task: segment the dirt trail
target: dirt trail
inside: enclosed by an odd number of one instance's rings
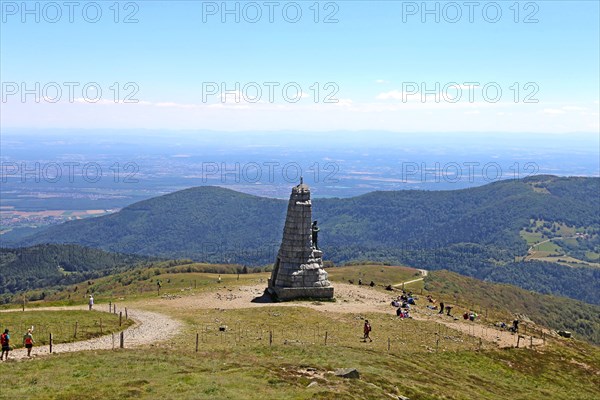
[[[128,317],[134,320],[135,324],[124,331],[124,340],[126,348],[138,347],[169,339],[181,331],[182,327],[182,323],[166,315],[154,312],[128,308]],[[106,335],[84,341],[61,344],[55,344],[53,347],[53,353],[58,353],[73,352],[87,350],[101,350],[113,348],[113,335]],[[74,307],[54,307],[31,309],[26,311],[59,310],[86,310],[88,306],[76,306]],[[32,356],[36,357],[49,355],[49,346],[34,346]],[[10,352],[10,359],[15,360],[19,360],[27,358],[25,349],[18,349]],[[20,333],[15,332],[12,340],[14,344],[21,339]],[[119,348],[119,334],[114,334],[115,340],[114,347]]]
[[[229,288],[223,287],[218,290],[197,296],[188,296],[166,301],[157,300],[152,303],[170,308],[185,309],[239,309],[259,307],[306,307],[324,312],[365,314],[374,312],[378,313],[395,314],[395,308],[390,304],[392,299],[397,296],[399,292],[383,293],[368,286],[361,286],[339,283],[335,283],[335,292],[336,302],[285,302],[281,303],[261,302],[252,302],[252,300],[259,297],[264,293],[265,283],[259,283],[255,285]],[[494,343],[500,347],[515,347],[517,340],[517,336],[505,330],[501,330],[491,325],[461,319],[457,320],[446,315],[440,315],[436,311],[427,309],[422,298],[418,307],[411,308],[411,315],[416,320],[434,321],[472,336],[479,338],[488,343]],[[530,336],[521,339],[520,347],[527,347],[531,345]],[[533,338],[533,345],[538,346],[542,344],[541,339]]]
[[[415,279],[403,282],[393,285],[394,288],[398,288],[404,286],[402,285],[407,285],[412,283],[424,280],[427,275],[428,275],[428,271],[423,269],[418,269],[422,276],[423,277]]]

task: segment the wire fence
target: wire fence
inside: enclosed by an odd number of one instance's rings
[[[236,323],[232,325],[224,325],[216,323],[198,324],[194,326],[196,332],[195,343],[195,351],[200,351],[204,347],[220,347],[229,348],[235,346],[261,346],[265,347],[282,346],[293,346],[308,347],[321,346],[344,347],[364,347],[366,341],[370,350],[401,354],[414,353],[423,351],[434,352],[469,350],[479,350],[492,347],[491,343],[474,336],[470,333],[452,329],[445,325],[438,323],[433,324],[420,321],[406,320],[397,323],[397,329],[392,333],[379,333],[372,331],[370,336],[373,341],[365,340],[362,331],[362,324],[354,329],[344,326],[329,324],[275,326],[264,324],[258,324]],[[490,328],[490,338],[492,333]]]
[[[128,326],[131,321],[126,320],[121,313],[119,316],[108,315],[103,318],[80,320],[67,323],[39,323],[34,319],[19,323],[12,322],[4,316],[6,322],[1,329],[8,329],[11,337],[10,343],[10,347],[14,349],[23,347],[23,337],[31,328],[36,346],[54,345],[59,344],[85,340],[117,332]]]

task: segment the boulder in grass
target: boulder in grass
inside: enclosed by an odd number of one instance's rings
[[[349,379],[359,379],[360,375],[357,369],[353,368],[345,368],[343,369],[338,369],[335,373],[336,376]]]

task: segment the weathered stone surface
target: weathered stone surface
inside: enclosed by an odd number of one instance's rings
[[[310,200],[310,190],[308,186],[302,183],[293,188],[288,205],[286,220],[283,232],[283,238],[269,283],[268,291],[280,300],[291,300],[295,298],[333,298],[333,288],[328,280],[327,272],[323,269],[322,252],[313,247],[312,240],[312,204]]]
[[[339,369],[335,371],[335,375],[341,377],[351,379],[359,379],[360,375],[357,369],[351,368],[347,368],[343,369]]]

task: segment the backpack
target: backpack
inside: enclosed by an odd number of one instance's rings
[[[5,333],[3,333],[0,337],[0,342],[2,346],[7,346],[9,343],[9,338],[7,334]]]
[[[33,344],[33,342],[32,337],[28,336],[25,339],[25,344]]]

